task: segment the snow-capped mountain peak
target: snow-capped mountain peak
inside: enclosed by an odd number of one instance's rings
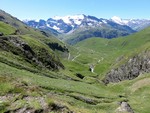
[[[46,29],[53,29],[60,33],[64,33],[66,34],[71,33],[79,28],[94,28],[111,27],[115,27],[113,28],[118,29],[117,27],[121,26],[123,26],[119,28],[125,27],[124,28],[126,29],[127,27],[128,29],[132,28],[134,30],[140,30],[148,26],[150,26],[150,20],[132,19],[121,19],[120,17],[114,16],[110,19],[98,18],[97,17],[88,15],[89,16],[82,14],[77,14],[79,15],[74,15],[60,16],[56,16],[47,20],[24,20],[23,22],[30,26],[35,28]]]
[[[130,22],[134,20],[132,19],[121,19],[120,17],[114,16],[111,18],[112,21],[121,25],[128,25],[129,23]]]
[[[124,24],[123,20],[119,17],[118,16],[114,16],[110,19],[116,23],[123,25],[124,25]]]
[[[73,20],[75,24],[80,25],[82,23],[80,21],[84,19],[84,15],[82,14],[80,15],[74,15],[62,16],[63,17],[59,16],[55,16],[51,19],[58,20],[62,20],[66,23],[68,24],[72,24],[72,20]]]

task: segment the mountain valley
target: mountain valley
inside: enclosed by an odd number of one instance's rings
[[[115,17],[109,20],[107,19],[99,19],[95,17],[83,15],[49,18],[47,21],[43,20],[36,21],[32,20],[21,21],[14,17],[4,11],[0,10],[0,90],[0,113],[149,113],[150,89],[150,32],[149,21],[142,22],[142,20],[135,20],[125,22],[128,20],[119,19]]]

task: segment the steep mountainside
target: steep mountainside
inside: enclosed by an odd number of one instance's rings
[[[57,70],[60,68],[64,68],[63,64],[61,63],[57,56],[53,55],[56,53],[52,50],[56,49],[58,51],[63,51],[61,52],[68,51],[65,47],[62,46],[66,46],[65,45],[49,34],[47,34],[43,31],[33,30],[35,29],[30,28],[25,25],[19,20],[4,12],[5,11],[0,11],[0,27],[1,33],[0,44],[0,48],[3,53],[1,57],[1,61],[14,65],[13,62],[9,61],[9,57],[5,56],[3,56],[5,52],[10,52],[14,57],[14,55],[19,57],[27,62],[31,63],[34,66],[41,68],[45,68]],[[23,69],[24,65],[23,65],[19,67],[22,67]],[[2,59],[5,59],[5,61],[3,60]],[[8,61],[7,59],[8,57]]]
[[[62,39],[67,42],[69,44],[73,45],[79,42],[88,38],[95,37],[101,38],[105,38],[109,39],[116,38],[120,36],[126,36],[133,33],[134,31],[130,29],[131,30],[127,30],[128,29],[128,26],[126,30],[126,28],[125,26],[123,27],[119,25],[119,27],[117,24],[110,22],[109,28],[108,26],[106,27],[97,28],[89,27],[82,28],[78,29],[70,34],[63,37],[66,37]]]
[[[106,74],[106,82],[108,77],[109,78],[108,82],[116,82],[128,79],[132,79],[137,77],[138,76],[142,73],[146,72],[149,73],[149,60],[150,62],[149,55],[150,41],[149,37],[150,33],[149,34],[150,28],[147,28],[138,33],[136,33],[130,36],[119,38],[114,39],[110,40],[106,39],[94,38],[88,39],[77,44],[75,46],[89,52],[92,51],[91,57],[93,57],[99,61],[101,63],[98,63],[97,65],[96,60],[94,64],[96,65],[95,70],[95,72],[100,74],[103,76],[102,79]],[[82,57],[82,61],[85,62],[86,62],[86,57],[85,60],[81,54],[80,57]],[[93,55],[95,52],[99,54],[96,56]],[[83,55],[86,56],[88,55]]]
[[[130,60],[126,63],[115,69],[112,69],[108,74],[107,72],[106,78],[102,81],[106,84],[107,84],[111,82],[119,82],[125,80],[130,80],[135,78],[144,73],[150,73],[150,51],[148,50],[146,50],[146,51],[138,55],[133,57],[134,58],[128,59]]]

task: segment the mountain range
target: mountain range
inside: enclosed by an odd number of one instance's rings
[[[121,25],[126,25],[132,28],[133,30],[138,31],[139,31],[149,26],[150,26],[150,20],[146,19],[122,19],[119,17],[115,16],[111,18],[112,21]]]
[[[121,36],[126,36],[141,30],[149,26],[150,26],[150,20],[142,19],[122,19],[116,16],[115,16],[110,19],[98,18],[94,16],[91,16],[82,14],[80,15],[66,16],[62,17],[56,16],[47,20],[41,20],[43,19],[37,20],[23,20],[24,23],[31,27],[43,30],[47,32],[49,32],[53,34],[59,38],[70,44],[76,44],[76,43],[91,37],[99,37],[111,39],[111,38],[115,38]]]
[[[37,28],[44,29],[48,28],[53,29],[59,32],[59,33],[63,33],[67,34],[71,33],[75,30],[79,28],[87,26],[90,27],[97,27],[108,26],[112,24],[114,24],[114,26],[112,25],[113,28],[117,24],[124,26],[127,26],[136,31],[142,30],[144,28],[149,26],[150,24],[150,20],[146,19],[122,19],[119,17],[115,16],[110,19],[98,18],[94,16],[87,16],[83,14],[80,15],[66,16],[62,17],[56,16],[47,20],[41,20],[43,19],[37,20],[23,20],[23,22],[32,27]]]

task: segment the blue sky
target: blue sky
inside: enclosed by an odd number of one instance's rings
[[[51,17],[58,16],[62,16],[79,14],[83,14],[95,16],[99,18],[106,18],[108,19],[114,16],[118,16],[122,18],[129,18],[150,19],[150,0],[1,0],[0,3],[0,9],[1,9],[22,20],[23,19],[44,19],[46,20]]]

